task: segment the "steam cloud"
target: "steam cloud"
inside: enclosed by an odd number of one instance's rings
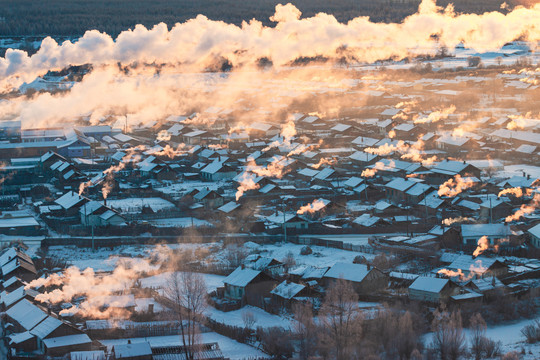
[[[108,35],[95,30],[88,31],[75,43],[67,41],[59,45],[52,37],[43,40],[40,50],[30,57],[25,51],[9,49],[0,61],[0,77],[3,81],[3,87],[32,80],[50,70],[60,69],[70,65],[92,64],[96,66],[120,63],[124,64],[147,63],[180,65],[193,71],[205,69],[216,57],[227,58],[235,67],[252,65],[262,58],[270,59],[275,66],[284,66],[301,57],[325,56],[336,59],[345,57],[350,60],[368,62],[391,58],[400,59],[410,56],[411,50],[423,49],[426,53],[434,54],[441,45],[452,49],[461,42],[478,51],[490,51],[498,49],[508,42],[521,37],[532,43],[540,40],[540,3],[529,8],[518,7],[505,15],[499,12],[477,14],[456,14],[451,5],[444,9],[437,6],[435,0],[423,0],[417,13],[410,16],[401,23],[373,23],[366,17],[358,17],[346,23],[339,23],[333,15],[319,13],[313,17],[301,19],[301,13],[293,4],[277,5],[275,13],[269,20],[276,22],[276,27],[264,27],[260,21],[252,20],[239,26],[211,20],[202,15],[182,23],[178,23],[169,31],[166,24],[161,23],[150,29],[138,24],[134,29],[122,32],[115,40]]]

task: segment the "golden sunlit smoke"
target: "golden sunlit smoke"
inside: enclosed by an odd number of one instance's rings
[[[474,186],[475,184],[474,180],[471,177],[463,178],[458,174],[455,177],[448,180],[439,187],[438,191],[438,195],[440,196],[455,197],[463,191]]]
[[[426,117],[423,117],[415,119],[414,122],[415,124],[432,123],[438,122],[438,121],[446,119],[452,114],[455,112],[456,108],[453,104],[450,107],[440,110],[432,112]]]
[[[96,67],[111,64],[157,64],[172,65],[181,64],[188,71],[196,72],[205,69],[217,58],[227,59],[234,67],[255,65],[260,58],[269,58],[275,67],[286,66],[296,59],[323,56],[333,59],[344,58],[361,62],[372,62],[391,58],[399,60],[411,55],[412,50],[423,49],[426,54],[434,56],[441,45],[451,49],[461,43],[479,52],[496,51],[505,44],[518,38],[534,43],[540,39],[540,4],[529,7],[518,7],[505,14],[496,11],[482,14],[456,14],[451,5],[444,9],[436,5],[435,0],[422,0],[418,12],[397,23],[376,23],[364,16],[355,18],[346,23],[341,23],[332,15],[321,13],[309,18],[301,18],[301,12],[292,4],[276,5],[275,13],[270,19],[277,24],[268,28],[255,19],[238,26],[220,21],[212,21],[203,15],[175,25],[169,30],[167,24],[161,23],[150,29],[138,24],[132,29],[121,32],[116,39],[96,30],[87,31],[77,42],[66,41],[60,45],[50,37],[44,39],[38,52],[30,57],[26,51],[8,49],[4,57],[0,59],[0,79],[4,80],[3,88],[31,81],[50,70],[59,70],[70,65],[90,64]]]
[[[302,214],[309,213],[307,214],[312,214],[319,211],[323,208],[324,208],[326,204],[323,200],[319,199],[318,199],[316,200],[315,200],[311,203],[301,207],[299,208],[301,209],[297,210],[297,214],[301,215]]]
[[[376,148],[367,148],[364,150],[365,152],[377,155],[382,156],[388,155],[396,151],[401,152],[401,159],[406,159],[411,161],[424,163],[426,165],[432,164],[437,158],[434,156],[428,158],[424,158],[425,153],[424,150],[424,142],[420,139],[421,137],[412,145],[410,145],[401,140],[394,144],[390,144],[386,143]]]
[[[321,158],[317,164],[311,166],[315,169],[319,169],[319,168],[324,165],[328,165],[330,166],[336,163],[336,159],[333,158],[329,159],[325,158]]]
[[[525,196],[530,196],[532,193],[532,189],[525,189],[525,191],[524,192],[522,188],[508,188],[503,190],[498,193],[498,197],[504,196],[509,194],[514,196],[518,198]]]
[[[520,209],[513,214],[508,216],[505,218],[505,222],[509,222],[513,221],[518,220],[525,215],[531,214],[532,213],[539,207],[540,203],[540,194],[535,194],[532,200],[529,204],[525,204],[521,205]]]
[[[143,274],[154,270],[147,261],[140,261],[130,260],[125,266],[121,264],[110,274],[101,276],[96,274],[92,268],[88,268],[81,272],[77,267],[71,267],[67,269],[61,274],[53,274],[47,277],[36,279],[25,287],[30,288],[56,286],[60,287],[51,291],[39,294],[35,297],[36,301],[47,303],[57,304],[63,302],[70,302],[76,297],[83,297],[86,299],[75,309],[69,309],[60,314],[72,313],[74,310],[79,314],[86,316],[97,318],[107,318],[113,314],[112,304],[107,303],[108,297],[115,295],[129,289],[138,278]],[[115,304],[119,307],[123,304]],[[111,310],[105,310],[102,308],[108,308]]]
[[[186,144],[182,144],[177,145],[179,146],[175,149],[171,147],[171,146],[167,144],[163,149],[164,150],[157,151],[152,153],[152,155],[157,156],[166,156],[170,158],[170,159],[174,159],[176,157],[181,156],[187,153],[188,150]]]
[[[388,133],[388,137],[391,139],[395,138],[396,134],[397,133],[393,130],[390,130]]]
[[[84,182],[79,185],[79,190],[78,194],[79,196],[83,194],[84,190],[88,187],[92,185],[92,181],[86,181],[88,182]]]
[[[235,196],[237,202],[243,195],[246,191],[251,190],[255,190],[260,188],[259,184],[255,183],[253,175],[246,172],[245,172],[241,175],[240,180],[240,185],[237,189]]]
[[[450,226],[455,223],[468,222],[475,222],[475,219],[467,217],[458,217],[456,218],[448,218],[443,220],[442,223],[443,225]]]
[[[476,257],[481,254],[489,248],[489,240],[487,236],[483,236],[478,240],[477,244],[477,248],[474,250],[473,255],[475,257]]]
[[[377,171],[377,169],[376,168],[370,169],[371,168],[367,168],[363,170],[361,174],[361,177],[368,178],[374,177],[376,175]]]

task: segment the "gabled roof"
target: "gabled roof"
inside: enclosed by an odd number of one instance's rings
[[[460,269],[464,271],[472,271],[482,274],[487,270],[494,264],[498,261],[494,258],[490,258],[481,256],[474,258],[470,255],[460,255],[447,267],[453,270],[457,270]]]
[[[59,327],[63,324],[62,321],[58,320],[58,319],[51,316],[48,316],[48,317],[36,326],[31,330],[30,329],[30,333],[36,336],[41,339],[44,339]]]
[[[38,307],[27,300],[23,299],[6,311],[7,315],[21,325],[24,329],[29,330],[35,327],[39,323],[47,317],[47,314]]]
[[[489,237],[494,236],[498,236],[502,238],[508,237],[513,234],[513,233],[509,226],[505,224],[462,224],[461,227],[461,232],[463,237],[476,237],[487,236]]]
[[[233,201],[231,201],[218,208],[218,210],[223,212],[225,213],[229,213],[234,210],[241,206],[241,204],[239,204]]]
[[[114,345],[112,350],[114,353],[116,359],[130,358],[136,358],[140,356],[152,356],[152,350],[148,342],[144,341],[145,342],[137,342],[126,344],[120,344]]]
[[[70,191],[63,195],[59,198],[55,200],[55,203],[59,205],[63,208],[67,210],[73,207],[78,206],[80,206],[85,202],[89,200],[85,197],[80,195],[72,191]]]
[[[418,183],[407,179],[399,178],[395,178],[385,185],[385,187],[396,190],[404,192],[416,185]]]
[[[450,281],[449,279],[439,278],[433,277],[419,276],[409,287],[410,290],[414,290],[427,292],[434,293],[440,293],[442,290]]]
[[[329,278],[337,279],[342,278],[349,281],[356,282],[361,282],[372,270],[368,270],[367,265],[362,264],[343,263],[339,262],[335,264],[325,273],[324,277]]]
[[[74,335],[71,335],[59,337],[56,337],[48,339],[44,339],[43,342],[47,349],[51,349],[55,348],[73,346],[79,345],[88,344],[92,342],[90,338],[85,334],[78,334]]]
[[[301,284],[297,284],[289,281],[284,281],[281,283],[275,288],[271,291],[271,295],[272,294],[285,299],[291,299],[297,295],[299,293],[305,288],[305,286]]]
[[[247,268],[238,267],[228,276],[223,280],[223,283],[228,285],[240,287],[244,287],[248,285],[252,281],[261,273],[261,271]]]

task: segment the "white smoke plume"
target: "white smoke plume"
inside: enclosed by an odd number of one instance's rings
[[[508,42],[520,37],[532,43],[540,40],[540,3],[529,8],[517,7],[509,13],[493,12],[481,14],[456,14],[451,5],[444,9],[437,6],[435,0],[422,0],[418,12],[408,17],[401,23],[374,23],[367,17],[358,17],[346,23],[339,23],[334,16],[322,13],[301,20],[301,12],[291,4],[276,6],[276,12],[270,19],[276,23],[276,27],[264,27],[260,21],[252,20],[239,26],[211,20],[202,15],[174,26],[170,30],[162,23],[148,29],[141,25],[123,32],[114,41],[109,35],[93,30],[89,31],[75,43],[67,41],[59,45],[51,38],[46,38],[36,54],[29,56],[25,51],[9,49],[0,61],[0,76],[4,88],[14,84],[31,81],[49,70],[60,69],[69,65],[92,64],[96,66],[119,63],[166,64],[180,65],[192,71],[205,69],[216,57],[226,58],[234,66],[253,64],[261,58],[269,58],[275,66],[283,66],[300,57],[326,56],[336,58],[344,56],[350,59],[368,62],[389,58],[400,59],[408,57],[413,49],[422,49],[429,54],[435,54],[440,45],[451,49],[462,42],[468,47],[484,52],[498,49]]]
[[[312,214],[319,211],[325,207],[326,203],[321,199],[317,199],[312,202],[312,203],[302,206],[298,211],[297,209],[297,214],[306,214],[304,213]]]
[[[518,220],[522,217],[529,214],[533,213],[536,209],[540,207],[540,194],[535,194],[535,195],[530,203],[521,205],[519,210],[517,210],[514,214],[510,215],[505,218],[505,222],[510,222]]]
[[[40,278],[33,281],[26,286],[26,288],[47,287],[52,286],[57,288],[48,292],[38,294],[35,299],[41,302],[55,304],[72,301],[75,297],[84,297],[85,299],[74,309],[69,309],[60,314],[76,313],[82,316],[86,316],[96,318],[107,318],[113,315],[121,315],[118,312],[122,304],[113,304],[107,303],[107,299],[130,288],[137,279],[143,274],[155,270],[147,261],[136,261],[132,260],[116,267],[114,271],[110,274],[100,275],[96,274],[92,268],[88,268],[82,271],[76,267],[71,267],[67,269],[61,274],[53,274],[45,278]]]
[[[469,177],[463,178],[459,174],[454,177],[448,180],[439,187],[438,191],[438,195],[441,196],[454,197],[456,196],[465,190],[472,187],[476,184],[473,179]]]

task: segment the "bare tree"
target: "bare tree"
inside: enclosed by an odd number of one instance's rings
[[[197,351],[197,345],[200,344],[199,337],[200,333],[199,328],[200,324],[204,318],[203,314],[207,304],[206,300],[207,294],[207,290],[204,279],[201,274],[190,272],[174,272],[170,277],[167,285],[164,290],[165,296],[169,301],[175,316],[179,322],[181,339],[184,346],[185,359],[193,360]]]
[[[483,345],[486,329],[486,323],[482,317],[478,312],[472,315],[470,322],[470,327],[472,331],[472,335],[470,340],[471,342],[471,352],[474,356],[476,360],[480,360],[482,357],[483,349]]]
[[[293,305],[293,309],[294,318],[293,329],[299,344],[299,358],[303,360],[309,359],[315,352],[317,337],[317,332],[312,310],[312,304],[308,302],[306,303],[300,303]]]
[[[325,298],[320,311],[319,316],[323,331],[320,332],[322,345],[327,347],[329,351],[333,353],[333,357],[339,360],[353,358],[354,348],[362,333],[362,319],[358,305],[358,296],[350,284],[343,279],[339,279],[331,284],[327,291]]]
[[[233,269],[236,268],[241,265],[244,260],[248,254],[246,250],[241,246],[237,244],[231,244],[226,247],[226,249],[225,258],[228,264],[229,268]]]
[[[257,321],[257,320],[253,312],[251,311],[246,311],[242,313],[242,318],[244,325],[244,327],[248,329],[252,329]]]
[[[441,360],[457,360],[466,353],[466,339],[463,331],[461,315],[460,311],[449,313],[446,311],[442,311],[436,310],[434,313],[434,319],[432,323],[433,337],[433,341],[432,345],[434,349],[439,355]]]
[[[287,272],[289,271],[289,269],[296,265],[296,261],[294,255],[290,250],[283,259],[284,267]]]

